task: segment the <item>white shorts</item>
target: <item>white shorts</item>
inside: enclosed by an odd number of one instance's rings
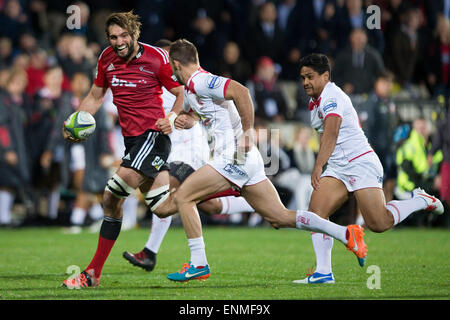
[[[338,165],[332,162],[328,163],[326,170],[322,173],[321,177],[329,176],[337,179],[343,182],[349,192],[365,188],[383,188],[383,167],[378,157],[375,152],[370,152],[344,165]]]
[[[73,172],[79,170],[84,170],[86,166],[85,155],[85,150],[83,145],[81,144],[73,144],[70,149],[70,154],[71,158],[70,163],[70,170]]]
[[[267,179],[264,169],[264,164],[259,150],[254,146],[246,155],[245,163],[241,165],[232,163],[233,162],[222,157],[218,157],[207,163],[216,170],[220,174],[229,181],[240,188],[246,185],[253,185]]]

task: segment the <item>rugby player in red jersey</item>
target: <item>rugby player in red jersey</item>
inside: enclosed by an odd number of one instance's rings
[[[120,232],[122,219],[122,204],[127,196],[138,187],[143,194],[147,205],[154,211],[157,207],[163,208],[166,204],[164,200],[169,196],[169,177],[167,161],[171,147],[170,139],[167,134],[171,133],[176,118],[182,109],[184,87],[172,79],[172,72],[167,52],[157,47],[138,42],[141,24],[138,16],[130,12],[111,13],[106,22],[106,35],[110,44],[101,54],[98,60],[96,76],[91,90],[78,109],[94,114],[101,106],[106,91],[109,87],[113,94],[113,101],[118,110],[118,117],[124,139],[126,150],[120,167],[108,182],[103,195],[104,218],[101,228],[96,252],[90,264],[78,275],[64,281],[63,286],[70,288],[94,287],[99,285],[103,266]],[[162,104],[162,85],[176,97],[171,113],[166,116]],[[63,134],[66,140],[77,142],[64,129]]]

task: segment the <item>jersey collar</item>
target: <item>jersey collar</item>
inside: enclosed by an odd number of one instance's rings
[[[321,101],[321,94],[318,98],[318,99],[311,98],[309,104],[309,111],[312,111],[314,108],[319,106]],[[326,87],[330,85],[331,83],[331,81],[329,81],[324,87],[321,93],[322,94]]]
[[[144,51],[144,46],[140,43],[138,41],[139,48],[138,52],[134,58],[131,60],[139,59],[142,55]]]
[[[196,91],[193,88],[192,79],[197,75],[200,73],[209,73],[209,72],[205,70],[201,67],[199,67],[189,78],[186,82],[186,85],[189,90],[194,93]]]

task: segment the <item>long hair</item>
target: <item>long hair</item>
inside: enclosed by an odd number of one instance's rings
[[[137,40],[139,38],[140,34],[141,22],[139,21],[140,17],[137,15],[133,14],[133,10],[128,12],[123,12],[113,13],[108,17],[106,21],[105,30],[107,38],[109,38],[109,30],[108,30],[111,25],[117,25],[122,28],[126,30],[133,38]]]

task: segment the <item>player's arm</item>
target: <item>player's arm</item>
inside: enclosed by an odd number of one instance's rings
[[[94,84],[93,84],[88,94],[85,98],[81,103],[77,111],[86,111],[93,115],[99,110],[103,102],[103,99],[106,93],[107,89],[106,87],[100,87]]]
[[[323,167],[327,162],[329,158],[333,152],[335,148],[342,120],[342,118],[338,116],[329,116],[325,118],[324,125],[324,129],[321,136],[320,141],[320,146],[311,177],[312,186],[316,189],[319,187],[319,182]]]
[[[245,149],[245,151],[248,151],[253,143],[255,134],[254,131],[254,109],[253,104],[249,90],[244,86],[238,82],[231,79],[225,92],[225,99],[229,100],[233,100],[235,104],[241,118],[242,127],[244,132],[244,137],[245,141],[243,141]]]
[[[105,96],[107,89],[106,87],[100,87],[94,84],[93,84],[88,95],[84,98],[79,107],[76,111],[86,111],[94,115],[98,111],[102,104],[104,96]],[[73,142],[78,142],[82,140],[79,140],[74,138],[64,130],[64,125],[62,130],[64,139]]]

